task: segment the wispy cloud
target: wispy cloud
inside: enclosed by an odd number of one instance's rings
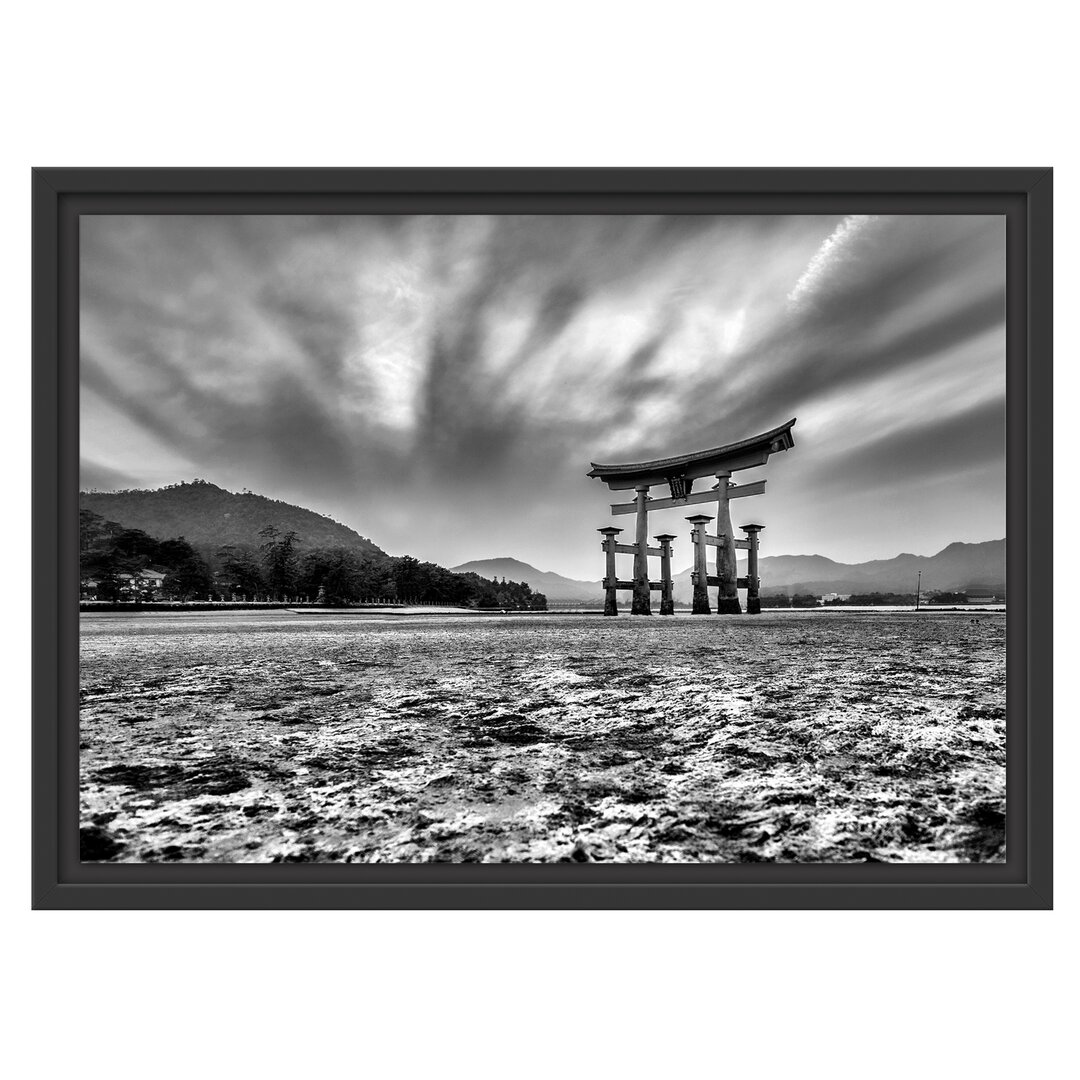
[[[854,238],[869,227],[878,218],[873,215],[849,215],[840,222],[812,256],[807,266],[788,295],[788,302],[797,307],[809,303],[831,268],[848,257]]]

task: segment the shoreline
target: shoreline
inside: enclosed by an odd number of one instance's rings
[[[539,611],[465,608],[418,605],[346,607],[341,608],[294,606],[282,603],[252,603],[220,604],[207,603],[175,604],[160,603],[120,604],[82,602],[79,615],[221,615],[234,613],[238,615],[254,612],[295,616],[364,617],[578,617],[582,616],[603,617],[602,608]],[[622,620],[656,619],[661,622],[670,618],[692,617],[701,620],[743,618],[757,619],[771,615],[883,614],[916,616],[950,614],[971,616],[1006,615],[1006,606],[956,606],[926,607],[854,606],[831,606],[814,608],[764,608],[759,615],[725,615],[693,616],[690,607],[676,609],[673,616],[635,616],[623,611],[616,618]]]

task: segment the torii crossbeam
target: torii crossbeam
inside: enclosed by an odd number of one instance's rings
[[[739,486],[729,481],[735,471],[766,465],[771,454],[792,448],[794,419],[759,435],[733,443],[683,455],[637,463],[611,464],[592,463],[588,476],[603,480],[612,491],[635,490],[635,502],[611,504],[612,515],[637,514],[635,545],[616,545],[613,535],[620,530],[604,529],[604,549],[608,553],[605,614],[617,614],[615,592],[628,584],[617,580],[614,570],[614,556],[618,551],[634,553],[634,565],[632,614],[651,614],[648,556],[661,553],[648,547],[648,511],[709,502],[717,502],[717,536],[706,536],[703,524],[712,519],[702,514],[689,518],[694,525],[693,539],[698,546],[694,572],[696,613],[708,613],[707,585],[718,584],[717,609],[719,614],[739,613],[736,547],[752,550],[752,568],[748,568],[748,611],[760,610],[757,594],[757,535],[761,525],[747,526],[748,540],[734,540],[729,505],[731,499],[764,493],[765,480]],[[706,545],[717,547],[717,578],[710,579],[704,567]],[[717,482],[711,490],[692,493],[694,481],[711,475]],[[670,498],[651,499],[648,491],[659,484],[668,484]],[[671,587],[669,581],[660,583],[666,601],[670,597]],[[668,556],[665,561],[670,567],[670,539],[662,546]],[[671,613],[672,604],[664,603],[662,613]]]

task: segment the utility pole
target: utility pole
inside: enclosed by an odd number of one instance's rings
[[[918,611],[920,606],[921,584],[921,570],[919,570],[918,573],[917,589],[916,602],[916,606],[915,610]]]

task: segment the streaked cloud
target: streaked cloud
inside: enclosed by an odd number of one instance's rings
[[[584,476],[590,460],[655,456],[736,439],[797,415],[796,449],[769,465],[769,495],[756,501],[755,517],[768,515],[773,552],[812,551],[853,560],[1004,534],[1004,485],[992,483],[1003,453],[1004,349],[1004,231],[1002,219],[983,217],[649,216],[249,217],[87,217],[82,219],[82,445],[86,486],[152,486],[198,475],[235,490],[245,487],[332,514],[389,549],[449,563],[508,554],[579,578],[599,575],[594,529],[607,522],[607,490]],[[946,476],[954,499],[935,494],[932,520],[924,497]],[[898,535],[897,505],[907,506],[904,535]]]

